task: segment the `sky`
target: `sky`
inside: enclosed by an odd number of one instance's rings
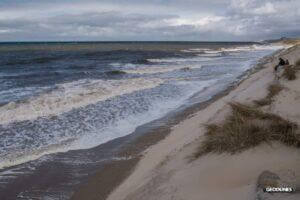
[[[256,41],[286,37],[300,37],[300,0],[0,0],[0,41],[72,41],[76,40],[83,41]]]

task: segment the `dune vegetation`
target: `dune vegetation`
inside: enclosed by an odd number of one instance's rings
[[[296,78],[296,71],[294,67],[295,66],[285,66],[284,70],[283,75],[287,80],[295,80]]]
[[[256,146],[264,142],[269,143],[273,141],[279,141],[289,146],[300,147],[300,136],[297,124],[289,121],[277,115],[261,111],[261,110],[252,106],[240,104],[241,103],[230,103],[231,113],[222,124],[210,124],[206,126],[206,132],[203,140],[197,151],[194,155],[194,159],[202,155],[208,153],[224,153],[224,152],[233,154]]]
[[[262,106],[269,105],[274,101],[274,97],[279,94],[282,89],[283,91],[283,86],[279,85],[281,84],[275,83],[277,84],[271,84],[268,88],[268,92],[267,96],[261,99],[257,100],[254,101],[254,103],[258,106]]]

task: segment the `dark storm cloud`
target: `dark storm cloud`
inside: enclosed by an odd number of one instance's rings
[[[0,41],[17,40],[258,40],[268,38],[274,38],[284,36],[300,36],[300,1],[296,0],[226,0],[222,1],[218,0],[187,0],[183,1],[177,0],[154,0],[150,1],[142,0],[97,0],[71,0],[46,0],[42,1],[32,0],[23,1],[9,0],[0,1]]]

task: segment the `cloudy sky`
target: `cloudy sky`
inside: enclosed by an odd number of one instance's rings
[[[282,37],[295,37],[300,36],[300,0],[0,0],[0,41],[37,41],[94,40],[104,41],[113,40],[156,40],[213,41],[225,41],[258,40]]]

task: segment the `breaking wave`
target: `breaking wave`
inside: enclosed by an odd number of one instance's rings
[[[132,70],[125,70],[126,73],[137,74],[151,74],[164,73],[176,71],[180,70],[189,71],[193,69],[201,69],[201,65],[197,65],[199,66],[191,66],[187,67],[183,66],[163,67],[143,67]]]
[[[148,59],[150,62],[155,63],[175,63],[192,62],[197,62],[208,61],[212,59],[210,58],[206,58],[195,56],[196,57],[184,58],[172,58],[156,59]]]
[[[0,107],[0,124],[7,124],[16,121],[31,120],[40,117],[52,115],[57,115],[69,111],[73,109],[95,103],[99,101],[103,101],[109,98],[134,92],[135,91],[153,88],[163,83],[163,80],[159,79],[153,79],[135,78],[137,79],[115,80],[88,80],[90,79],[76,81],[57,85],[57,89],[49,93],[44,94],[35,98],[27,100],[26,102],[20,103],[12,102]]]

